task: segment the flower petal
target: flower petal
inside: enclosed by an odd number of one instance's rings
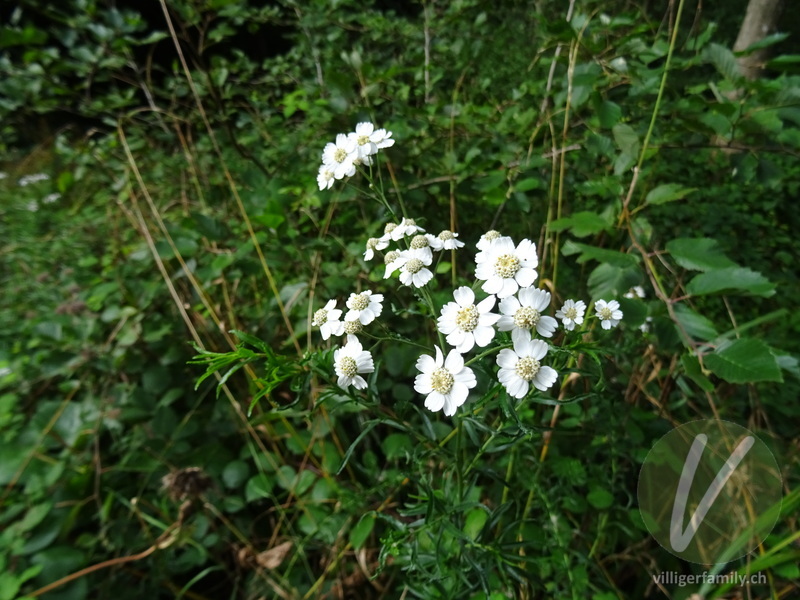
[[[454,291],[453,296],[458,305],[462,307],[466,307],[470,306],[474,304],[475,297],[474,293],[470,287],[466,286],[462,286]]]

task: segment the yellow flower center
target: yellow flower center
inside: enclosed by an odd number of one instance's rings
[[[362,135],[357,138],[357,143],[362,146],[370,142],[369,136],[365,135]]]
[[[407,262],[405,266],[405,270],[411,274],[415,274],[419,272],[424,266],[423,262],[419,259],[413,258]]]
[[[384,232],[386,234],[390,234],[397,226],[397,224],[393,223],[388,223],[385,225]]]
[[[379,240],[376,238],[369,238],[366,245],[367,249],[375,249]]]
[[[363,330],[363,326],[359,320],[354,320],[350,321],[344,321],[344,330],[345,334],[352,335],[359,333]]]
[[[385,264],[388,265],[393,262],[399,257],[399,253],[396,251],[390,251],[385,255],[384,260]]]
[[[502,278],[509,278],[514,277],[520,267],[520,262],[518,258],[512,254],[504,254],[497,258],[495,265],[495,273]]]
[[[484,235],[484,239],[487,241],[492,241],[497,239],[500,237],[500,233],[498,231],[494,230],[490,230]]]
[[[357,373],[357,365],[355,360],[352,357],[346,356],[339,359],[339,368],[341,372],[344,376],[350,377],[354,377]]]
[[[328,311],[324,309],[320,309],[315,312],[313,319],[312,325],[316,326],[320,326],[328,321]]]
[[[576,307],[572,306],[573,307],[570,307],[564,311],[564,317],[566,318],[574,321],[577,317],[578,316],[578,312]]]
[[[518,327],[524,329],[532,329],[536,327],[540,319],[540,313],[536,310],[530,307],[522,307],[517,310],[514,316],[514,324]]]
[[[443,230],[445,231],[440,232],[438,236],[439,239],[443,241],[454,239],[454,233],[448,230]]]
[[[418,235],[413,237],[410,244],[410,248],[415,249],[419,249],[428,247],[429,245],[427,238],[423,235]]]
[[[366,309],[369,305],[369,297],[364,294],[359,294],[351,298],[350,304],[352,309],[361,311]]]
[[[479,318],[479,312],[475,306],[471,304],[471,306],[460,309],[456,315],[455,321],[457,326],[466,332],[472,332],[477,326]]]
[[[518,376],[526,381],[531,381],[537,374],[540,368],[540,362],[530,357],[526,357],[519,360],[515,368],[516,373]]]
[[[611,320],[613,311],[607,306],[604,307],[598,311],[599,316],[601,320]]]
[[[442,394],[446,394],[450,392],[454,383],[454,377],[450,372],[443,368],[438,368],[431,374],[431,385],[434,390]]]
[[[339,148],[337,148],[333,155],[334,160],[339,163],[342,163],[347,158],[348,154],[346,150]]]

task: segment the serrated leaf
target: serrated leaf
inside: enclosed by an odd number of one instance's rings
[[[590,275],[587,282],[590,294],[593,299],[613,297],[621,295],[633,286],[637,284],[639,277],[638,269],[634,267],[618,267],[608,263],[603,263],[598,266]]]
[[[685,269],[704,271],[738,266],[726,256],[715,239],[709,238],[678,238],[667,243],[666,248],[678,264]]]
[[[741,338],[719,348],[713,353],[707,355],[704,360],[705,366],[719,377],[730,383],[747,383],[767,381],[772,382],[783,382],[782,374],[776,358],[765,343],[757,339],[749,338]]]
[[[774,295],[776,286],[760,273],[744,267],[733,267],[729,268],[711,270],[696,276],[688,283],[686,288],[688,293],[695,296],[711,294],[728,290],[741,290],[752,295],[767,297]]]
[[[620,106],[613,102],[607,100],[598,103],[596,109],[600,122],[601,127],[608,129],[613,127],[618,124],[622,116],[622,111]]]
[[[697,190],[697,188],[684,187],[677,184],[664,184],[656,187],[647,194],[645,201],[646,204],[656,205],[683,199],[689,194]]]
[[[736,82],[743,78],[735,56],[731,50],[719,44],[712,43],[704,50],[703,55],[706,61],[712,63],[720,74],[731,81]]]

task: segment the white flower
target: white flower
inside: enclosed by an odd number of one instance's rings
[[[500,302],[499,309],[503,316],[498,320],[498,331],[510,331],[518,329],[531,332],[535,329],[542,337],[551,337],[559,324],[554,318],[541,314],[549,305],[551,297],[549,292],[534,288],[524,288],[518,291],[518,297],[511,296],[504,299]]]
[[[476,305],[474,292],[468,286],[463,286],[455,290],[454,295],[455,302],[449,302],[442,308],[441,315],[438,320],[438,329],[447,336],[447,342],[455,347],[458,352],[463,353],[469,352],[474,346],[484,347],[488,345],[494,337],[495,333],[493,326],[501,316],[491,312],[497,299],[493,296],[489,296]]]
[[[9,175],[5,172],[0,172],[0,180],[6,179],[8,176]]]
[[[382,302],[384,298],[382,294],[374,294],[370,291],[365,291],[357,294],[352,292],[345,305],[350,309],[345,316],[345,321],[354,321],[358,320],[362,325],[367,325],[382,313]]]
[[[650,325],[652,322],[652,317],[648,316],[647,316],[644,321],[639,327],[640,331],[643,333],[648,333],[650,330]]]
[[[414,388],[417,392],[426,396],[424,406],[434,412],[442,410],[447,417],[455,414],[457,408],[464,404],[471,388],[475,387],[477,383],[474,373],[470,368],[464,366],[463,356],[454,349],[450,351],[445,361],[440,347],[435,346],[436,358],[426,355],[421,355],[416,364],[416,368],[422,373],[415,377]]]
[[[373,359],[369,351],[364,351],[359,341],[354,338],[348,338],[347,344],[334,352],[334,366],[338,379],[337,383],[339,387],[345,388],[351,385],[360,390],[366,388],[367,384],[364,378],[359,375],[359,373],[372,373],[374,370],[374,364]]]
[[[432,250],[442,250],[442,242],[437,238],[430,234],[418,234],[412,238],[409,244],[409,248],[412,250],[420,250],[427,255],[432,258]]]
[[[400,281],[405,285],[412,285],[416,287],[422,287],[428,283],[433,277],[433,273],[427,268],[432,262],[432,258],[429,251],[426,253],[424,249],[401,251],[395,263],[400,269]]]
[[[325,189],[329,189],[333,186],[335,179],[335,175],[333,170],[326,164],[322,164],[319,169],[317,180],[320,192]]]
[[[535,269],[538,265],[538,259],[535,244],[527,239],[523,239],[515,249],[512,238],[502,237],[495,240],[489,248],[479,253],[476,257],[476,278],[486,281],[482,287],[483,291],[489,294],[495,294],[500,298],[505,298],[516,293],[520,287],[528,287],[533,284],[537,277],[537,273]]]
[[[372,260],[375,250],[382,250],[388,247],[388,240],[385,240],[377,238],[369,238],[366,244],[366,250],[364,254],[364,260]]]
[[[18,180],[18,185],[23,187],[31,184],[50,179],[49,175],[42,173],[38,173],[36,174],[26,175],[22,177]]]
[[[396,223],[390,222],[385,225],[383,234],[379,240],[387,242],[393,239],[392,237],[392,233],[398,226]]]
[[[354,161],[359,157],[355,141],[350,139],[345,134],[338,134],[335,143],[328,143],[323,150],[322,161],[324,165],[334,172],[335,179],[341,179],[346,176],[350,176],[354,175],[356,171]]]
[[[571,331],[573,330],[576,324],[579,325],[583,323],[586,306],[584,302],[580,300],[576,302],[571,299],[567,299],[561,309],[560,309],[554,314],[557,318],[562,320],[563,325],[566,330]]]
[[[394,145],[395,141],[396,140],[392,139],[391,140],[392,132],[385,129],[378,129],[371,134],[370,138],[376,145],[378,149],[388,148]]]
[[[458,249],[465,246],[464,242],[455,239],[460,235],[449,230],[444,230],[439,233],[437,237],[441,244],[444,250],[451,250]]]
[[[630,299],[639,298],[641,299],[645,298],[645,292],[642,287],[637,285],[633,287],[627,292],[622,297]]]
[[[389,278],[396,270],[400,268],[402,264],[402,260],[401,253],[396,250],[392,250],[384,255],[384,261],[386,268],[384,279]]]
[[[39,209],[39,204],[35,201],[31,201],[26,205],[26,209],[31,212],[37,212]]]
[[[551,387],[557,379],[557,372],[550,367],[541,365],[541,360],[547,353],[548,347],[545,341],[529,339],[523,335],[517,335],[515,340],[513,349],[504,349],[499,352],[496,361],[499,368],[498,379],[504,386],[511,397],[522,398],[528,393],[531,384],[539,390],[544,391]]]
[[[51,193],[43,198],[42,201],[43,204],[49,204],[53,203],[57,201],[61,198],[61,194],[59,193]]]
[[[596,314],[601,320],[601,325],[603,329],[608,330],[616,326],[623,317],[623,312],[619,310],[620,306],[616,300],[613,300],[607,303],[603,300],[598,300],[595,305]]]
[[[424,232],[424,229],[416,225],[415,219],[403,218],[401,223],[391,230],[390,235],[394,241],[398,241],[405,236],[413,235],[419,232]]]
[[[329,300],[324,308],[317,310],[314,314],[312,321],[312,326],[320,327],[320,333],[325,341],[332,335],[340,336],[343,332],[344,324],[339,320],[342,314],[341,310],[335,308],[336,304],[336,300]]]
[[[355,336],[363,331],[363,326],[357,318],[353,320],[345,320],[343,323],[343,327],[342,332],[337,335],[345,334],[348,340],[357,339]]]
[[[495,230],[491,230],[482,235],[477,245],[477,248],[482,251],[486,250],[498,239],[503,236],[497,231]]]
[[[348,136],[356,142],[358,153],[360,157],[368,157],[378,152],[378,147],[371,137],[374,133],[374,125],[370,122],[361,122],[356,125],[355,131]]]

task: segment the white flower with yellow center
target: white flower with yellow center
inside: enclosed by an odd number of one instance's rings
[[[601,321],[601,327],[606,330],[610,330],[611,328],[616,326],[623,317],[623,313],[620,309],[619,303],[615,300],[607,302],[603,300],[598,300],[595,304],[595,308],[597,316]]]
[[[486,250],[497,240],[503,237],[497,230],[491,230],[482,235],[477,244],[477,248],[482,251]]]
[[[432,251],[437,249],[437,251],[442,249],[442,244],[439,239],[430,234],[417,234],[409,241],[409,248],[412,250],[421,250],[432,258]]]
[[[400,269],[400,281],[405,285],[418,287],[422,287],[428,283],[433,277],[433,273],[425,267],[430,265],[432,261],[431,253],[421,249],[401,251],[398,257],[393,265],[397,265]]]
[[[584,302],[580,300],[576,302],[571,299],[567,299],[561,309],[560,308],[555,314],[556,318],[561,319],[563,325],[566,330],[570,331],[574,330],[575,325],[580,325],[583,323],[586,306]]]
[[[499,331],[508,331],[521,330],[531,332],[535,331],[543,337],[552,337],[559,323],[553,318],[542,314],[549,304],[551,299],[551,294],[546,291],[530,287],[519,290],[517,297],[511,296],[502,300],[499,305],[499,309],[502,314],[497,325]]]
[[[485,250],[476,255],[476,278],[485,281],[481,289],[488,294],[495,294],[501,299],[515,294],[519,289],[532,286],[538,275],[535,269],[538,265],[538,259],[535,244],[528,239],[524,239],[515,247],[510,237],[500,237]]]
[[[338,134],[335,143],[328,143],[323,150],[322,159],[323,165],[333,171],[335,179],[341,179],[346,176],[350,176],[354,175],[356,171],[354,161],[359,157],[355,141],[351,140],[344,134]]]
[[[541,365],[541,361],[547,353],[549,347],[544,341],[536,339],[529,339],[523,334],[515,336],[513,349],[502,349],[498,354],[496,362],[499,367],[498,379],[506,389],[509,395],[515,398],[523,398],[528,392],[531,385],[544,392],[554,384],[558,376],[556,371],[550,367]]]
[[[376,145],[378,149],[388,148],[394,145],[395,141],[396,140],[392,139],[391,140],[392,132],[385,129],[378,129],[373,132],[370,138]]]
[[[448,230],[444,230],[439,233],[437,237],[442,245],[442,249],[447,250],[451,250],[458,249],[465,246],[464,242],[459,241],[457,238],[459,234]]]
[[[392,240],[392,234],[394,230],[398,227],[398,223],[390,222],[385,225],[383,235],[379,239],[388,243],[388,241]]]
[[[373,359],[369,351],[364,351],[359,341],[353,337],[348,337],[348,342],[344,347],[337,349],[334,353],[334,366],[337,377],[338,375],[337,385],[341,388],[345,388],[352,385],[359,390],[367,388],[367,383],[360,373],[372,373],[374,370],[374,364]]]
[[[395,271],[401,267],[403,260],[402,262],[401,252],[396,250],[391,250],[384,255],[384,263],[386,267],[384,278],[385,279],[389,278]]]
[[[424,406],[434,412],[442,410],[447,417],[455,414],[457,408],[464,404],[469,394],[469,389],[474,388],[477,383],[476,378],[472,370],[464,365],[464,359],[455,349],[450,351],[445,360],[442,351],[439,347],[435,346],[436,357],[425,355],[420,356],[415,366],[421,373],[415,377],[414,388],[419,394],[426,395]]]
[[[496,300],[495,296],[489,296],[475,306],[475,293],[468,286],[462,286],[455,290],[454,295],[455,302],[449,302],[442,309],[438,322],[438,330],[447,336],[447,342],[455,347],[458,352],[463,353],[469,352],[474,346],[485,347],[491,342],[495,334],[494,325],[501,316],[490,312],[495,304]]]
[[[345,316],[345,321],[358,321],[363,325],[367,325],[382,313],[382,302],[384,298],[382,294],[374,294],[370,291],[365,291],[357,294],[352,292],[345,305],[350,309]]]
[[[317,178],[318,185],[320,191],[327,189],[329,189],[333,186],[335,179],[334,172],[328,165],[324,164],[320,166]]]
[[[400,224],[391,231],[390,236],[394,241],[398,241],[404,237],[413,235],[424,232],[423,228],[416,225],[415,219],[403,218]]]
[[[326,340],[332,335],[342,335],[344,328],[344,324],[339,320],[342,314],[342,310],[335,308],[336,304],[336,300],[329,300],[325,306],[315,312],[312,321],[312,326],[319,327],[323,339]]]
[[[356,125],[355,131],[347,135],[356,143],[359,157],[368,157],[378,152],[378,147],[371,137],[374,133],[374,125],[370,122],[361,122]]]
[[[372,260],[374,256],[375,250],[382,250],[389,246],[389,241],[381,238],[369,238],[366,244],[366,250],[364,254],[364,260]]]

